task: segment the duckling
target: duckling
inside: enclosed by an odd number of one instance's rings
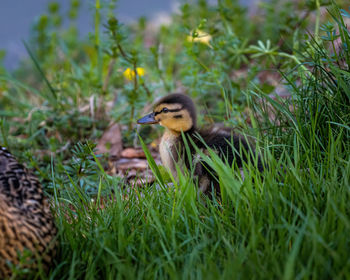
[[[198,179],[198,185],[201,191],[205,194],[211,194],[213,188],[216,194],[220,194],[220,187],[215,176],[215,171],[210,169],[204,162],[198,161],[198,156],[192,143],[206,154],[208,150],[207,147],[213,149],[224,160],[231,164],[235,161],[239,168],[243,166],[243,162],[247,161],[248,157],[253,158],[254,152],[248,142],[242,137],[234,134],[233,129],[214,126],[209,129],[203,130],[198,129],[196,122],[197,117],[195,105],[191,98],[186,95],[178,93],[174,93],[166,96],[159,100],[155,105],[152,113],[145,116],[137,121],[138,124],[159,124],[165,128],[159,147],[160,156],[163,164],[172,174],[176,179],[176,164],[182,165],[181,160],[187,166],[189,166],[188,157],[186,156],[184,140],[182,134],[190,141],[186,141],[189,145],[192,158],[192,166],[194,166],[194,174]],[[258,164],[258,169],[261,171],[263,167],[259,157]],[[245,151],[244,153],[238,153],[241,149]],[[234,148],[232,149],[231,142]]]
[[[21,254],[28,250],[32,253],[33,259],[25,258],[25,268],[36,269],[38,265],[37,261],[38,255],[41,259],[41,263],[45,269],[49,268],[50,264],[55,253],[55,237],[57,232],[47,199],[45,198],[40,184],[37,178],[20,164],[16,160],[6,149],[0,146],[0,279],[11,278],[11,265],[18,265],[24,259],[20,259]]]

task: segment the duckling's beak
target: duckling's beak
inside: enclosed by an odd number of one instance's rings
[[[155,113],[153,112],[145,116],[138,120],[137,121],[138,124],[154,124],[160,122],[158,121],[153,117],[155,117]]]

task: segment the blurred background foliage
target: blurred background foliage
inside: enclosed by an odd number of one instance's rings
[[[50,1],[45,14],[41,15],[33,25],[29,41],[23,42],[31,59],[24,60],[16,70],[10,73],[0,66],[0,92],[1,142],[14,149],[19,157],[40,157],[43,162],[50,162],[50,151],[59,159],[65,159],[74,144],[85,139],[96,141],[110,123],[121,123],[124,146],[134,146],[137,132],[146,137],[147,144],[160,135],[160,131],[150,127],[136,129],[135,120],[148,110],[156,98],[171,92],[183,92],[189,94],[201,107],[200,123],[222,122],[228,125],[250,129],[252,135],[257,135],[257,127],[251,124],[251,110],[247,107],[249,99],[253,103],[260,100],[250,92],[257,92],[261,95],[290,95],[293,85],[300,89],[307,78],[306,74],[300,78],[300,72],[320,71],[311,64],[320,56],[313,46],[318,45],[319,49],[332,47],[340,35],[331,38],[338,27],[329,22],[320,28],[320,21],[325,22],[333,16],[325,11],[331,5],[330,1],[272,1],[261,2],[255,12],[251,13],[236,0],[222,0],[212,6],[205,0],[192,1],[182,4],[178,12],[171,15],[170,24],[155,26],[144,17],[132,24],[122,25],[114,15],[116,1],[95,0],[92,15],[94,19],[94,28],[87,38],[80,38],[76,20],[81,2],[77,0],[72,0],[68,13],[61,13],[59,1]],[[261,125],[271,128],[271,123],[266,122]],[[0,52],[0,64],[5,53]],[[318,37],[320,31],[327,37]],[[325,63],[321,58],[319,64]]]

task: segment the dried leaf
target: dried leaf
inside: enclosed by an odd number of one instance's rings
[[[123,158],[115,162],[116,169],[119,170],[127,170],[131,169],[144,170],[148,168],[148,163],[146,159],[129,159]]]
[[[122,141],[121,132],[119,124],[112,124],[112,125],[108,127],[106,131],[103,134],[98,143],[96,148],[97,154],[107,153],[111,156],[119,158],[122,150],[123,150],[123,146]]]
[[[121,153],[121,157],[126,158],[146,158],[144,151],[143,152],[142,148],[125,148]]]

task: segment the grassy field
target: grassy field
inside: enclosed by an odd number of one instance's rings
[[[62,27],[63,16],[56,2],[49,4],[48,15],[42,15],[34,25],[30,40],[25,44],[32,60],[23,62],[13,74],[0,67],[0,144],[6,146],[29,167],[35,170],[52,202],[59,234],[59,249],[55,264],[47,276],[41,270],[32,276],[36,279],[291,279],[350,279],[350,53],[349,10],[339,1],[338,5],[315,0],[307,2],[273,1],[263,4],[257,14],[251,15],[235,1],[221,1],[214,7],[203,1],[182,5],[178,14],[172,15],[170,25],[150,31],[148,21],[141,18],[137,24],[125,26],[112,16],[114,1],[100,3],[96,0],[93,14],[95,29],[86,40],[78,39],[74,21],[79,9],[79,1],[73,1],[69,15],[70,27]],[[261,174],[253,162],[244,165],[244,181],[238,169],[223,162],[214,153],[202,159],[218,173],[222,196],[212,200],[198,193],[189,169],[172,181],[160,166],[156,165],[146,146],[161,134],[158,128],[136,128],[135,120],[142,114],[143,107],[156,97],[182,89],[195,99],[200,107],[199,123],[222,122],[255,139],[257,148],[267,166]],[[121,123],[124,146],[142,145],[157,182],[135,189],[125,184],[123,178],[109,175],[105,168],[107,159],[94,154],[95,143],[111,121]],[[27,271],[17,268],[14,276],[28,277]]]

